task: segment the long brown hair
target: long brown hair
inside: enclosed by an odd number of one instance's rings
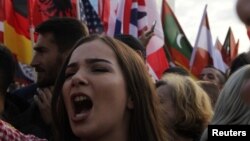
[[[158,107],[159,100],[156,94],[155,88],[153,83],[147,71],[144,63],[140,56],[126,45],[119,41],[111,37],[98,35],[95,35],[80,39],[76,44],[74,50],[81,45],[87,42],[97,40],[101,40],[106,44],[113,50],[116,55],[117,59],[122,71],[126,84],[126,88],[128,96],[130,96],[135,107],[131,110],[129,122],[128,141],[163,141],[165,138],[165,133],[160,122],[160,110]],[[71,52],[62,68],[55,86],[54,93],[52,101],[52,112],[55,125],[57,133],[58,140],[77,140],[77,137],[73,134],[69,124],[69,120],[65,108],[62,95],[62,87],[65,80],[64,75],[66,67],[71,56],[72,52]]]

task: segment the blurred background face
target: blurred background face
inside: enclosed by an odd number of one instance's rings
[[[83,44],[74,51],[71,57],[65,72],[66,78],[63,87],[63,95],[66,108],[70,122],[70,125],[74,134],[82,139],[91,138],[97,138],[99,137],[106,138],[107,135],[111,137],[114,132],[119,132],[125,128],[128,123],[127,102],[127,96],[125,83],[122,72],[116,58],[115,54],[111,48],[103,42],[99,40],[96,40]]]
[[[204,68],[201,73],[200,76],[200,80],[208,81],[212,82],[218,86],[219,88],[221,87],[220,84],[221,86],[220,81],[218,75],[220,74],[218,74],[219,72],[218,71],[212,68]]]
[[[62,57],[58,51],[58,46],[54,43],[53,39],[53,35],[50,33],[46,33],[48,34],[40,35],[39,34],[38,39],[36,45],[34,46],[35,54],[34,56],[31,64],[35,69],[37,73],[37,83],[40,87],[53,85],[57,76],[58,71],[63,61],[62,62]]]

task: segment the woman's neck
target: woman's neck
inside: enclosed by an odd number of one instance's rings
[[[129,135],[128,127],[129,123],[128,125],[128,117],[125,117],[124,123],[123,121],[120,125],[118,125],[113,129],[105,133],[101,136],[96,137],[89,139],[83,138],[85,139],[81,139],[81,141],[128,141],[128,133]]]

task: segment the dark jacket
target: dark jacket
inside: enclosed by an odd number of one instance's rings
[[[6,109],[4,112],[4,118],[17,129],[26,134],[32,134],[40,138],[42,138],[51,139],[52,131],[50,127],[44,123],[38,107],[34,101],[33,97],[36,93],[36,90],[37,86],[35,85],[31,85],[20,89],[11,94],[10,93],[11,100],[10,100],[12,104],[19,108],[14,114],[11,110],[12,109],[6,107]]]

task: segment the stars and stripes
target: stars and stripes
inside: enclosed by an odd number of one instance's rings
[[[98,15],[89,1],[90,0],[79,0],[79,17],[82,22],[86,23],[87,26],[89,30],[90,34],[95,33],[102,33],[103,31],[103,26],[101,20],[100,20]]]

